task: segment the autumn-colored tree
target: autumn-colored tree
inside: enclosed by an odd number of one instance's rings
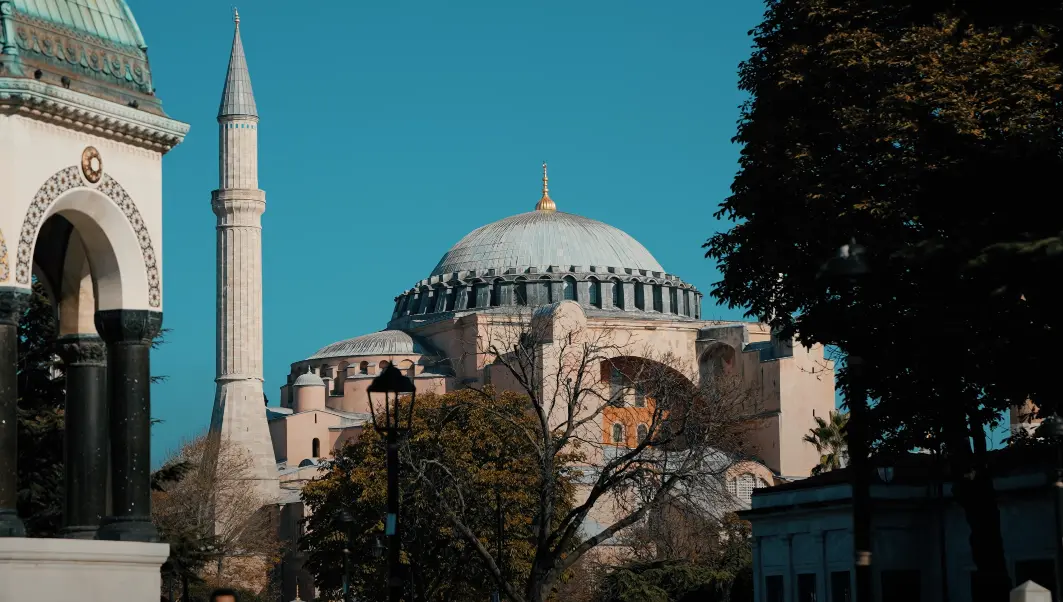
[[[770,316],[773,326],[805,342],[832,345],[863,360],[859,387],[854,387],[852,365],[840,363],[839,384],[847,399],[866,390],[872,400],[871,431],[879,447],[897,452],[925,445],[928,436],[945,445],[956,498],[968,516],[979,600],[1005,599],[1009,585],[992,482],[985,458],[984,428],[995,423],[1002,410],[1028,399],[1044,404],[1058,398],[1045,354],[1060,326],[1043,270],[1033,273],[1031,256],[1058,267],[1058,238],[1063,206],[1041,199],[1061,171],[1060,4],[1046,1],[1014,2],[769,0],[764,20],[754,31],[754,54],[740,69],[740,87],[752,96],[743,109],[736,141],[742,145],[740,169],[718,215],[735,223],[707,241],[708,256],[719,260],[722,277],[712,295],[757,317]],[[820,271],[825,260],[852,237],[864,247],[869,274],[855,282],[833,282]]]
[[[460,497],[449,497],[455,490],[446,491],[449,506],[477,536],[475,544],[487,550],[512,580],[527,579],[533,554],[530,524],[536,510],[539,475],[537,456],[522,431],[534,417],[526,412],[527,402],[514,393],[461,391],[439,395],[423,394],[416,399],[411,435],[400,447],[401,528],[404,566],[409,573],[407,597],[418,600],[475,601],[487,599],[496,586],[473,547],[460,537],[439,503],[439,491],[432,491],[420,471],[427,465],[443,467],[461,484]],[[313,573],[321,596],[339,598],[343,580],[344,550],[348,533],[353,543],[350,547],[350,580],[358,600],[387,600],[387,562],[373,553],[378,541],[383,545],[386,498],[386,459],[380,435],[368,428],[357,441],[338,451],[325,474],[304,486],[302,496],[311,513],[300,546],[307,555],[306,568]],[[561,461],[554,476],[555,487],[563,493],[556,513],[564,513],[570,506],[569,462]],[[347,511],[354,522],[344,524],[338,515]]]
[[[848,462],[848,454],[845,429],[849,416],[848,412],[832,411],[828,420],[815,415],[816,427],[810,429],[808,433],[804,435],[803,440],[813,445],[821,455],[819,463],[811,469],[811,475],[814,476],[844,467]]]
[[[516,602],[545,602],[560,585],[566,573],[582,559],[595,554],[598,546],[645,519],[655,508],[680,495],[727,496],[720,485],[723,474],[744,451],[746,419],[754,410],[756,394],[734,377],[691,379],[692,369],[668,354],[657,356],[627,340],[617,341],[608,327],[590,328],[573,301],[544,307],[493,311],[470,352],[487,361],[486,376],[496,387],[518,392],[523,402],[519,416],[506,418],[515,425],[513,442],[521,441],[533,451],[535,473],[530,475],[535,504],[529,517],[559,517],[552,520],[534,520],[531,535],[534,546],[527,574],[508,573],[496,561],[480,529],[465,516],[479,516],[491,500],[477,494],[476,482],[458,478],[446,459],[425,460],[413,468],[435,494],[435,502],[450,519],[455,532],[474,552],[506,596]],[[572,462],[575,454],[580,472],[574,499],[554,476]],[[493,394],[492,386],[468,385],[485,399]],[[603,430],[603,423],[617,426],[616,437]],[[573,499],[572,507],[561,511]]]

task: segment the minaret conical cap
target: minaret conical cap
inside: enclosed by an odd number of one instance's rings
[[[254,96],[241,38],[239,25],[240,21],[239,14],[234,10],[235,31],[225,85],[218,116],[218,119],[235,116],[258,117]]]

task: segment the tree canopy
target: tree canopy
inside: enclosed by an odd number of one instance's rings
[[[1004,409],[1029,399],[1046,406],[1056,399],[1045,352],[1060,318],[1051,309],[1045,275],[1059,272],[1059,237],[1063,205],[1042,201],[1043,190],[1054,190],[1061,163],[1059,4],[1046,1],[1010,2],[769,0],[763,22],[754,31],[754,53],[740,68],[740,86],[752,96],[743,109],[735,141],[742,145],[740,169],[717,216],[735,223],[706,242],[707,255],[719,261],[722,277],[712,295],[810,343],[832,344],[863,359],[862,382],[873,400],[872,427],[881,449],[907,450],[933,439],[944,441],[954,474],[970,476],[955,489],[972,527],[972,548],[987,598],[1006,597],[1006,575],[991,481],[985,468],[983,427],[996,421]],[[851,237],[864,247],[869,274],[856,281],[833,281],[821,271],[825,261]],[[848,398],[852,392],[852,366],[842,365],[838,382]]]
[[[508,577],[519,581],[528,575],[534,548],[530,540],[532,518],[536,512],[540,485],[538,464],[527,440],[518,431],[518,425],[533,419],[526,411],[526,401],[514,393],[498,392],[485,397],[468,389],[442,395],[424,394],[416,399],[411,438],[401,446],[401,529],[404,565],[409,572],[408,595],[420,600],[475,601],[487,599],[495,588],[494,581],[468,543],[455,533],[454,525],[438,504],[437,492],[410,467],[427,463],[444,468],[464,485],[463,499],[451,498],[453,508],[459,509],[463,523],[476,533],[479,543],[497,558],[499,541],[503,550],[499,563]],[[300,546],[307,554],[307,564],[322,595],[338,597],[341,588],[345,540],[349,531],[353,544],[350,549],[351,580],[357,599],[386,600],[386,561],[372,554],[378,541],[383,545],[386,498],[386,457],[379,434],[367,428],[356,442],[338,451],[326,474],[306,485],[302,497],[312,512]],[[561,489],[570,493],[569,479],[560,472],[556,476]],[[336,514],[346,509],[354,520],[345,526]],[[558,512],[566,511],[569,504],[560,504]]]

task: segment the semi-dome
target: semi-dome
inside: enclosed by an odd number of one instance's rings
[[[506,218],[478,228],[463,238],[444,255],[430,275],[435,276],[457,272],[520,267],[537,267],[544,271],[550,266],[563,266],[567,269],[571,266],[596,266],[659,272],[665,271],[647,249],[627,233],[605,223],[570,213],[537,210]]]
[[[307,359],[312,360],[342,357],[367,356],[411,355],[431,355],[431,346],[420,339],[400,330],[384,330],[378,332],[336,342],[321,349]]]

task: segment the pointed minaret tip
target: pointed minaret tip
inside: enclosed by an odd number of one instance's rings
[[[246,117],[257,118],[258,116],[245,55],[240,34],[240,19],[238,11],[234,6],[233,11],[233,18],[235,30],[225,86],[218,117]]]
[[[542,196],[535,208],[536,211],[548,212],[556,212],[557,208],[555,202],[549,197],[548,182],[547,164],[544,160],[543,165],[543,176],[542,180],[543,184],[542,191]]]

